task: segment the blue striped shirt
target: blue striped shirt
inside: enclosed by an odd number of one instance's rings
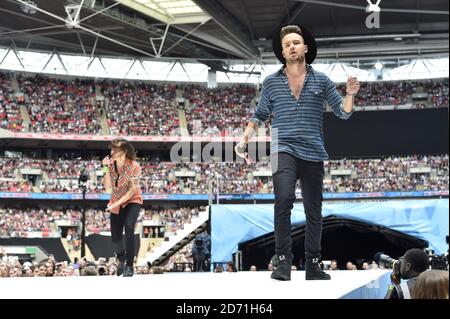
[[[324,74],[313,69],[311,65],[307,65],[307,72],[303,88],[300,96],[297,101],[289,88],[288,81],[283,68],[267,77],[263,83],[259,103],[250,121],[261,127],[271,114],[273,115],[272,124],[272,138],[271,153],[286,152],[304,160],[313,161],[322,161],[329,158],[324,146],[323,129],[323,113],[327,102],[336,116],[342,119],[348,119],[353,111],[348,113],[343,110],[343,97],[337,92],[335,84]]]

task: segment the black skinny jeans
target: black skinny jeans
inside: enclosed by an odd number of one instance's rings
[[[141,207],[141,205],[136,203],[128,203],[124,208],[120,208],[119,214],[110,213],[111,233],[114,252],[119,260],[122,261],[126,258],[127,265],[131,267],[133,266],[133,264],[135,253],[135,244],[134,231],[136,223]],[[125,227],[126,244],[124,249],[123,238],[123,230]]]
[[[321,250],[322,220],[322,196],[324,172],[324,166],[323,162],[313,162],[300,159],[288,153],[278,153],[271,156],[278,156],[276,170],[273,174],[274,191],[275,195],[274,220],[275,240],[276,240],[275,249],[277,255],[291,256],[292,241],[291,234],[291,212],[295,199],[295,188],[297,180],[300,180],[303,202],[306,218],[305,255],[307,259],[320,258]]]

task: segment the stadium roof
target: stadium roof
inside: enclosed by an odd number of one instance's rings
[[[116,0],[116,1],[137,11],[167,24],[177,24],[198,23],[205,22],[211,19],[211,17],[192,1],[188,0]]]
[[[449,43],[449,5],[447,0],[401,0],[380,2],[380,15],[379,28],[368,28],[366,24],[368,0],[319,1],[314,0],[117,0],[2,0],[0,11],[0,45],[8,47],[81,54],[88,55],[153,58],[163,61],[176,59],[201,62],[208,65],[212,70],[223,70],[236,61],[271,63],[277,62],[271,50],[271,38],[276,27],[285,22],[307,25],[317,38],[319,48],[318,59],[325,60],[367,59],[371,63],[381,58],[398,59],[404,57],[448,56]]]

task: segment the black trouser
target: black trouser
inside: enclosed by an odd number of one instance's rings
[[[133,266],[133,264],[135,253],[135,244],[134,231],[136,223],[141,207],[141,205],[136,203],[131,203],[122,208],[121,206],[119,214],[110,213],[110,217],[111,227],[111,232],[113,247],[115,253],[118,259],[122,261],[126,256],[126,261],[128,266]],[[123,240],[123,230],[125,226],[126,246],[126,250],[124,249]]]
[[[203,272],[204,270],[204,265],[206,256],[201,254],[200,255],[193,257],[193,263],[194,269],[191,271],[198,272]]]
[[[287,153],[279,153],[271,156],[278,156],[275,170],[273,174],[273,178],[275,197],[274,222],[274,226],[276,245],[275,249],[277,255],[282,255],[291,256],[291,248],[292,244],[291,231],[291,212],[295,199],[295,189],[297,180],[300,180],[303,202],[306,218],[305,254],[307,259],[320,258],[321,248],[322,222],[322,217],[321,213],[323,196],[322,197],[324,170],[323,162],[312,162],[303,160]]]

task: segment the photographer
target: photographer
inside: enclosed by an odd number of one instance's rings
[[[428,256],[422,249],[414,248],[407,251],[404,256],[400,257],[398,260],[388,259],[392,260],[393,270],[391,277],[392,284],[389,287],[385,299],[411,299],[411,292],[412,292],[418,276],[428,269]],[[408,280],[405,282],[401,283],[401,279]]]

